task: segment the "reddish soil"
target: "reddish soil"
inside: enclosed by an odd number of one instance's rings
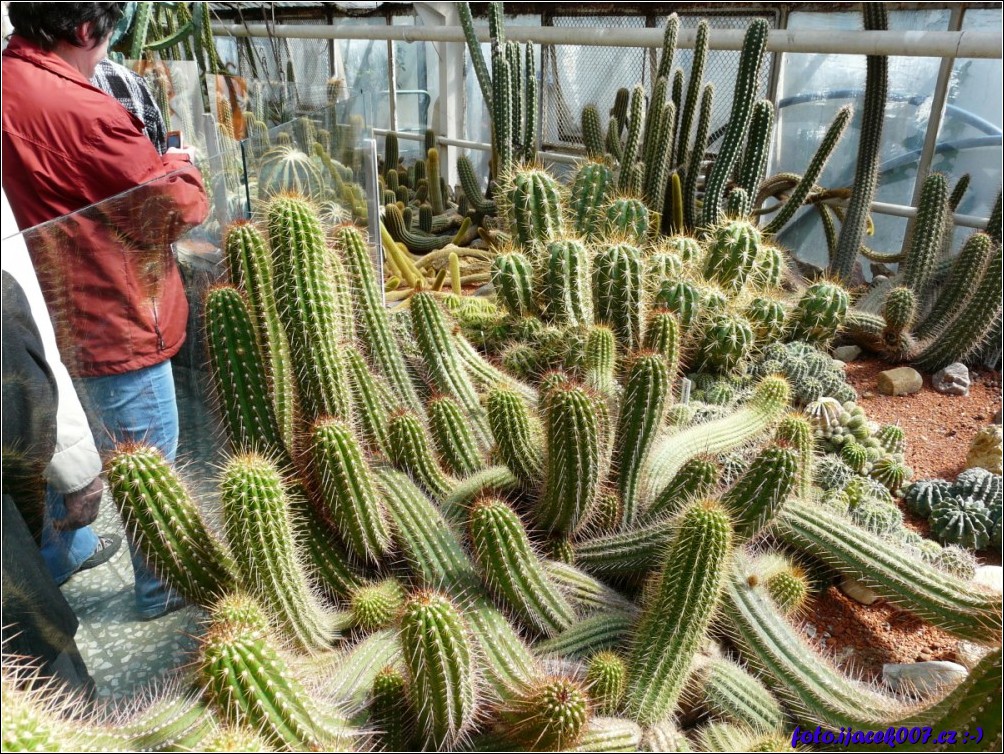
[[[908,396],[888,396],[879,394],[876,387],[877,374],[892,367],[878,360],[862,360],[847,365],[847,378],[859,393],[859,402],[870,419],[881,424],[897,423],[905,429],[907,438],[906,461],[913,468],[913,479],[938,477],[952,479],[964,469],[966,456],[971,440],[980,429],[990,423],[1001,406],[1001,375],[997,372],[972,372],[972,386],[968,396],[947,396],[934,391],[926,374],[922,391]],[[958,640],[882,599],[867,607],[848,598],[834,586],[829,586],[807,609],[807,624],[816,630],[811,642],[849,674],[869,680],[880,680],[883,663],[906,663],[931,660],[955,660]],[[905,512],[907,525],[929,537],[928,522]],[[982,552],[978,554],[981,563],[1001,564],[998,553]]]

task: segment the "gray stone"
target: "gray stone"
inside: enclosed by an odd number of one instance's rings
[[[834,350],[834,358],[839,361],[846,363],[851,362],[858,358],[862,352],[861,348],[855,345],[840,346]]]
[[[932,387],[941,394],[963,396],[968,395],[971,383],[969,370],[963,363],[955,362],[938,371],[932,378]]]
[[[928,661],[919,663],[897,664],[888,663],[883,666],[883,678],[887,686],[895,692],[922,695],[929,695],[946,686],[955,686],[969,674],[965,667],[957,663],[946,661]]]
[[[906,395],[918,392],[923,386],[923,377],[918,371],[910,367],[899,367],[879,373],[877,380],[877,388],[880,393],[893,396]]]
[[[998,475],[1002,473],[1002,466],[1004,466],[1004,431],[1000,425],[992,424],[980,430],[972,441],[968,450],[966,460],[966,468],[980,467]]]
[[[981,584],[990,588],[999,593],[1004,593],[1004,570],[1001,566],[989,565],[985,565],[978,568],[975,575],[972,580],[975,583]]]
[[[861,604],[868,606],[876,602],[880,598],[877,594],[857,580],[849,576],[845,576],[839,586],[840,591],[850,598]]]

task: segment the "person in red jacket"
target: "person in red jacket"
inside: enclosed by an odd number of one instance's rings
[[[110,36],[123,11],[124,3],[47,3],[11,2],[8,15],[15,30],[2,57],[2,182],[20,229],[38,227],[24,234],[54,322],[61,354],[93,407],[94,438],[105,451],[122,441],[137,440],[156,444],[171,461],[177,450],[178,422],[170,360],[184,343],[188,309],[181,277],[170,244],[208,215],[208,203],[202,179],[187,153],[176,151],[160,156],[144,133],[144,125],[114,99],[89,83],[96,66],[105,56]],[[183,603],[151,572],[133,543],[137,604],[142,618],[155,617]],[[66,553],[65,573],[53,574],[57,581],[67,579],[91,553]]]

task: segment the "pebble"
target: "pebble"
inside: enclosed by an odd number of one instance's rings
[[[836,360],[846,363],[854,361],[862,353],[862,349],[855,345],[849,345],[836,348],[833,354]]]
[[[946,661],[929,661],[916,663],[898,664],[888,663],[883,665],[883,678],[888,687],[897,692],[928,695],[947,685],[955,685],[968,675],[967,668],[957,663]]]
[[[1004,593],[1004,570],[1001,566],[989,565],[985,565],[977,568],[976,573],[972,580],[976,583],[984,585],[1000,593]]]
[[[857,580],[849,576],[845,576],[839,586],[840,590],[848,597],[861,604],[868,606],[873,604],[880,598],[877,594]]]
[[[1001,426],[992,423],[980,430],[972,440],[966,458],[966,468],[981,467],[995,474],[1001,474],[1004,457],[1004,431]]]
[[[815,626],[811,624],[806,624],[805,629],[805,633],[811,638],[815,638],[817,634],[817,630]]]
[[[932,378],[932,386],[937,392],[948,395],[965,396],[969,394],[971,380],[968,368],[960,362],[955,362],[936,372]]]
[[[910,367],[899,367],[879,373],[877,380],[877,388],[880,393],[894,396],[911,394],[920,391],[923,386],[923,377],[918,371]]]

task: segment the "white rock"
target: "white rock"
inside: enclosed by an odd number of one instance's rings
[[[963,640],[959,642],[955,655],[955,660],[970,670],[976,666],[985,656],[991,652],[991,648],[972,642]]]
[[[974,577],[973,582],[985,585],[1000,593],[1004,593],[1004,570],[1001,566],[985,565],[978,568]]]
[[[955,362],[936,372],[932,378],[932,386],[937,392],[948,395],[956,395],[963,396],[968,395],[971,383],[969,371],[965,365],[959,362]]]
[[[1001,474],[1004,457],[1004,431],[1000,425],[991,424],[980,430],[971,442],[966,459],[966,468],[981,467],[995,474]]]
[[[855,345],[849,345],[836,348],[833,353],[835,359],[845,363],[854,361],[862,353],[862,349]]]
[[[928,695],[945,686],[954,686],[968,675],[967,668],[957,663],[946,661],[930,661],[906,664],[884,664],[883,669],[883,679],[889,688],[895,692]]]
[[[879,599],[878,595],[860,582],[850,576],[845,576],[839,586],[840,590],[848,597],[866,606],[871,605]]]

